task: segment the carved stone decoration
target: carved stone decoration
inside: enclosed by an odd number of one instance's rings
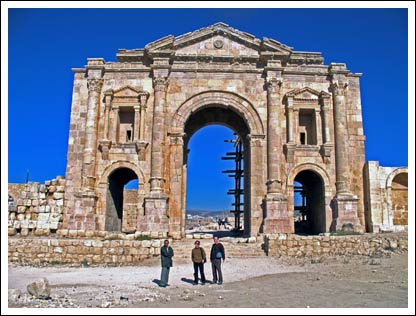
[[[102,87],[103,81],[102,79],[88,79],[87,82],[88,89],[89,91],[93,91],[100,92]]]
[[[153,83],[155,91],[164,91],[164,93],[167,89],[168,83],[168,79],[165,77],[156,77],[153,79]]]
[[[186,133],[169,133],[170,138],[170,142],[172,145],[176,145],[183,146],[184,144],[184,137],[186,137]]]
[[[223,41],[218,39],[219,40],[215,40],[214,43],[214,47],[218,49],[221,49],[222,48],[224,44]]]
[[[107,139],[101,139],[99,142],[99,144],[98,149],[101,151],[102,155],[102,159],[104,160],[108,160],[109,151],[110,151],[112,145],[112,141]]]
[[[136,153],[137,151],[139,161],[143,161],[145,160],[145,156],[146,148],[148,147],[149,143],[144,141],[137,141],[135,142],[136,148]]]
[[[323,161],[325,164],[329,164],[330,162],[331,153],[333,146],[333,145],[329,143],[324,143],[326,144],[321,145],[320,151]]]
[[[283,83],[283,79],[282,78],[270,77],[271,78],[267,78],[267,88],[269,92],[279,92],[282,84]]]
[[[296,144],[294,143],[286,143],[288,144],[284,144],[284,152],[286,156],[286,159],[287,163],[293,163],[294,161],[295,154],[296,148]]]
[[[140,106],[142,107],[146,107],[146,104],[149,97],[149,93],[147,91],[143,91],[139,93],[139,98]]]
[[[349,85],[348,79],[343,82],[340,81],[332,78],[331,81],[329,90],[335,95],[340,95],[340,96],[344,95],[345,92]]]

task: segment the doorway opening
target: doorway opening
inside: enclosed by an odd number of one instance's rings
[[[123,167],[115,170],[108,176],[108,185],[106,199],[106,213],[105,230],[110,231],[118,231],[127,232],[134,231],[135,223],[137,216],[138,194],[138,177],[135,172],[128,168]]]
[[[313,171],[309,170],[305,170],[297,174],[294,180],[294,207],[295,233],[298,234],[307,234],[305,235],[323,233],[326,231],[325,198],[325,194],[324,183],[321,177]]]

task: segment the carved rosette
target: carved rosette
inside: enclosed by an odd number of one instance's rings
[[[153,80],[154,90],[157,91],[161,91],[165,92],[167,89],[168,83],[168,79],[165,77],[155,77]]]
[[[100,92],[102,87],[103,81],[102,79],[88,79],[87,82],[88,90],[91,91]]]
[[[271,78],[267,78],[267,82],[266,83],[268,92],[271,93],[276,92],[280,92],[280,89],[282,85],[283,81],[283,79],[282,78],[270,77]]]

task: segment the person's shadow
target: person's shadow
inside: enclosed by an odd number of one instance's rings
[[[159,286],[161,286],[160,283],[161,281],[157,279],[154,279],[151,281]]]
[[[187,278],[183,277],[182,279],[181,277],[181,281],[186,283],[193,284],[194,282],[194,280],[192,279]],[[211,281],[206,280],[205,283],[209,284],[213,284],[213,282]],[[198,282],[201,282],[201,280],[199,277]]]
[[[182,279],[181,277],[181,281],[186,283],[193,284],[194,282],[194,280],[192,279],[187,278],[183,277]]]

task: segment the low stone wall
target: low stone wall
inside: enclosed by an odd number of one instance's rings
[[[145,259],[159,256],[160,248],[163,244],[163,239],[137,240],[143,238],[133,234],[129,235],[115,234],[111,235],[107,234],[104,239],[84,238],[55,238],[35,237],[29,238],[13,237],[9,238],[8,247],[9,262],[34,265],[48,264],[103,265],[134,265]],[[369,256],[376,253],[390,251],[407,251],[408,243],[408,237],[406,233],[394,233],[390,234],[369,234],[357,236],[303,236],[282,234],[261,236],[257,237],[257,245],[254,237],[246,239],[221,239],[229,254],[233,252],[233,257],[238,257],[234,250],[243,242],[263,249],[269,256],[314,258],[319,257],[343,255],[365,255]],[[176,246],[179,254],[180,247]],[[260,239],[264,240],[263,245]],[[264,255],[263,251],[259,252]]]
[[[408,234],[404,233],[380,234],[348,235],[344,236],[303,236],[284,234],[268,235],[264,236],[264,246],[269,256],[286,257],[315,257],[326,256],[349,255],[371,255],[378,252],[388,250],[399,250],[407,251],[408,243]]]
[[[163,244],[163,240],[106,240],[84,239],[59,239],[37,238],[9,238],[8,247],[8,258],[10,262],[33,265],[51,264],[102,265],[131,265],[155,256],[159,256],[160,248]]]

